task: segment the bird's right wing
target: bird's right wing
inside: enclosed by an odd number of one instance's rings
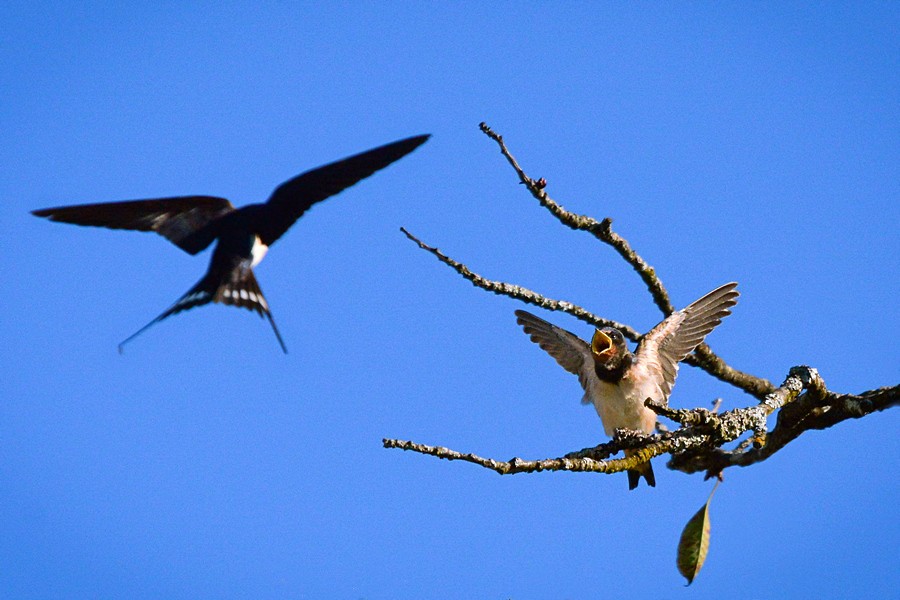
[[[660,323],[644,336],[636,352],[636,361],[650,371],[659,383],[660,387],[667,398],[673,387],[678,369],[678,363],[697,347],[712,330],[721,323],[722,319],[731,314],[730,309],[736,304],[739,293],[736,289],[737,283],[732,282],[715,289],[683,309],[675,312]]]
[[[552,324],[532,314],[522,310],[516,310],[517,322],[529,336],[531,340],[552,356],[564,369],[578,376],[583,389],[587,392],[596,376],[593,372],[593,358],[589,344],[574,334]],[[585,396],[582,403],[590,403],[589,399]]]
[[[207,196],[185,196],[179,197],[67,206],[35,210],[32,214],[55,221],[79,225],[131,230],[156,232],[190,254],[195,254],[206,248],[215,238],[216,232],[204,228],[210,222],[234,210],[230,202],[223,198]]]
[[[252,224],[265,245],[270,246],[278,239],[313,205],[343,191],[408,154],[429,139],[430,135],[420,135],[381,146],[303,173],[281,184],[256,214],[256,222]]]

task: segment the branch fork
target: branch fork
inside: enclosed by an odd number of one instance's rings
[[[567,471],[609,473],[625,471],[662,454],[669,454],[668,468],[686,473],[705,472],[707,477],[720,477],[726,467],[750,465],[765,460],[805,431],[830,427],[846,419],[857,418],[900,405],[900,385],[867,391],[857,395],[830,392],[816,369],[806,366],[792,367],[781,386],[776,388],[768,380],[734,369],[704,343],[683,361],[755,397],[757,404],[720,413],[703,408],[675,409],[648,400],[645,405],[659,415],[679,424],[680,428],[651,435],[625,430],[617,430],[611,441],[553,458],[538,460],[525,460],[517,457],[502,461],[440,447],[396,439],[383,439],[383,446],[416,452],[443,459],[470,462],[503,475],[547,471]],[[569,212],[548,195],[546,179],[530,179],[509,151],[502,137],[482,122],[480,130],[493,140],[532,196],[562,224],[572,229],[585,231],[612,248],[635,270],[647,287],[653,301],[665,317],[675,312],[668,293],[653,267],[634,251],[626,240],[613,231],[611,218],[600,220]],[[598,328],[614,327],[632,341],[639,342],[642,335],[633,327],[596,315],[571,302],[549,298],[524,287],[486,278],[401,228],[408,238],[478,288],[550,310],[564,312]],[[779,411],[774,429],[768,432],[767,418]],[[630,457],[614,459],[610,457],[626,449],[634,453]],[[723,447],[749,433],[748,437],[729,450]]]

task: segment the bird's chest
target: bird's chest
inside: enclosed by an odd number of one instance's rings
[[[601,419],[606,433],[611,436],[617,428],[626,428],[651,433],[655,427],[656,415],[645,406],[644,401],[648,398],[659,399],[660,391],[653,381],[645,381],[640,378],[626,376],[616,383],[596,381],[590,395],[597,412]]]
[[[258,236],[254,235],[253,243],[250,251],[251,267],[254,267],[262,261],[268,250],[268,246],[262,242]]]
[[[219,238],[219,246],[230,254],[249,262],[251,268],[259,264],[267,252],[268,246],[262,243],[258,235],[252,232],[242,228],[237,228],[222,233]]]

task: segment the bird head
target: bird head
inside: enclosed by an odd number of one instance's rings
[[[623,361],[629,354],[629,353],[624,337],[621,332],[614,328],[606,327],[601,329],[597,329],[593,336],[591,344],[591,350],[596,365],[612,370],[619,368]]]

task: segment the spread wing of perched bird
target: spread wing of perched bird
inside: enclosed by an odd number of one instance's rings
[[[197,283],[164,312],[120,344],[119,348],[154,324],[174,314],[212,302],[249,309],[268,319],[283,351],[287,350],[252,270],[262,259],[270,246],[282,236],[311,206],[341,192],[410,153],[429,139],[430,135],[419,135],[381,146],[300,174],[277,187],[265,203],[247,205],[237,209],[225,198],[206,196],[188,196],[57,207],[31,211],[34,215],[55,221],[79,225],[156,232],[189,254],[197,254],[217,241],[207,272]]]
[[[556,359],[560,366],[578,377],[584,392],[582,403],[592,403],[601,419],[606,433],[611,436],[618,427],[651,433],[656,427],[656,415],[643,404],[648,399],[666,403],[674,385],[679,363],[703,341],[707,335],[729,315],[739,296],[734,281],[720,287],[666,318],[643,336],[635,353],[631,353],[621,332],[614,328],[606,327],[595,331],[590,344],[571,333],[523,310],[516,310],[517,321],[534,342]],[[652,487],[656,485],[651,465],[647,462],[628,472],[630,489],[635,489],[642,475]],[[633,452],[625,450],[626,458]]]

